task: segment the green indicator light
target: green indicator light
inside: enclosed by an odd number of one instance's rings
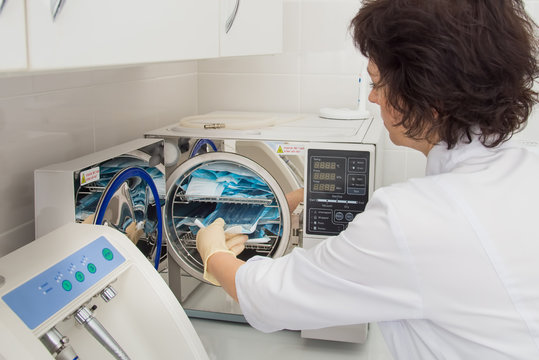
[[[83,282],[85,278],[84,274],[82,272],[78,271],[75,274],[75,279],[79,282]]]
[[[106,248],[105,247],[102,251],[102,254],[105,259],[109,261],[111,261],[113,258],[113,253],[110,249]]]
[[[87,266],[87,270],[92,274],[94,274],[96,271],[96,267],[93,263],[89,263]]]
[[[71,291],[72,287],[72,285],[70,281],[66,280],[65,279],[62,283],[62,286],[65,291]]]

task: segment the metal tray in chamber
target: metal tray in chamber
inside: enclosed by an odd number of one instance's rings
[[[223,152],[213,152],[196,156],[182,163],[167,179],[167,193],[165,209],[165,231],[167,236],[169,256],[181,266],[187,273],[201,281],[205,281],[203,277],[203,264],[196,247],[196,233],[199,229],[198,222],[208,225],[219,216],[226,221],[225,230],[233,233],[242,232],[249,236],[245,249],[238,257],[245,261],[254,256],[281,257],[287,248],[290,237],[290,213],[284,192],[274,178],[259,164],[241,155]]]

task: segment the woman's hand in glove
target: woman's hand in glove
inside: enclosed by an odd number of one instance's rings
[[[235,257],[244,250],[244,244],[247,239],[247,235],[235,234],[224,234],[224,227],[225,223],[222,218],[218,218],[211,224],[205,228],[200,229],[197,234],[196,242],[198,251],[204,264],[204,279],[212,283],[212,284],[220,286],[219,281],[211,274],[207,270],[207,263],[209,258],[216,253],[229,253]]]
[[[248,239],[247,235],[235,233],[225,233],[225,239],[226,239],[225,243],[228,249],[233,252],[235,256],[239,255],[245,248],[245,243]]]

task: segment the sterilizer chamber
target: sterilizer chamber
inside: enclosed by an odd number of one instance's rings
[[[154,160],[150,155],[139,150],[136,150],[98,164],[100,171],[100,179],[89,183],[81,182],[75,193],[75,222],[81,222],[107,225],[127,234],[144,255],[150,258],[156,254],[159,258],[160,250],[156,248],[157,244],[162,242],[159,237],[162,230],[160,222],[161,204],[164,200],[165,189],[164,184],[164,167],[159,158]],[[157,267],[159,263],[158,259],[154,261]],[[79,177],[83,176],[84,172],[80,172]]]
[[[120,145],[65,162],[48,166],[35,170],[35,212],[36,236],[41,236],[68,222],[105,224],[127,234],[144,255],[153,261],[157,269],[161,256],[162,231],[161,208],[165,200],[166,190],[163,141],[152,139],[137,139]]]
[[[168,255],[189,275],[203,282],[203,264],[196,247],[196,234],[198,227],[193,221],[209,222],[218,217],[224,218],[227,225],[239,227],[246,224],[234,224],[232,211],[247,212],[248,216],[264,212],[271,215],[262,217],[252,226],[244,251],[237,257],[245,261],[254,256],[281,257],[289,247],[290,231],[290,213],[285,195],[280,186],[270,173],[254,161],[238,154],[222,152],[212,152],[193,157],[180,165],[168,178],[164,217],[166,237],[168,241]],[[228,178],[236,176],[235,180],[248,178],[258,184],[259,190],[264,189],[262,196],[249,194],[249,189],[234,190],[219,194],[199,192],[193,193],[189,191],[189,185],[197,173],[202,171],[213,171],[231,173],[232,175],[225,174]]]

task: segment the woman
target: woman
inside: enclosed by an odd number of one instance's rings
[[[345,231],[310,250],[297,249],[280,259],[256,258],[244,263],[233,256],[241,249],[244,238],[235,236],[226,246],[221,219],[199,233],[197,244],[209,275],[238,301],[251,326],[266,332],[282,329],[312,329],[377,321],[394,358],[407,359],[539,359],[539,234],[535,226],[539,201],[539,157],[507,140],[524,126],[538,95],[531,87],[538,76],[537,40],[533,38],[534,25],[527,15],[520,0],[367,0],[351,23],[355,44],[369,60],[368,70],[373,81],[369,100],[379,106],[392,143],[418,150],[427,156],[426,176],[377,190],[363,213],[359,214]]]

